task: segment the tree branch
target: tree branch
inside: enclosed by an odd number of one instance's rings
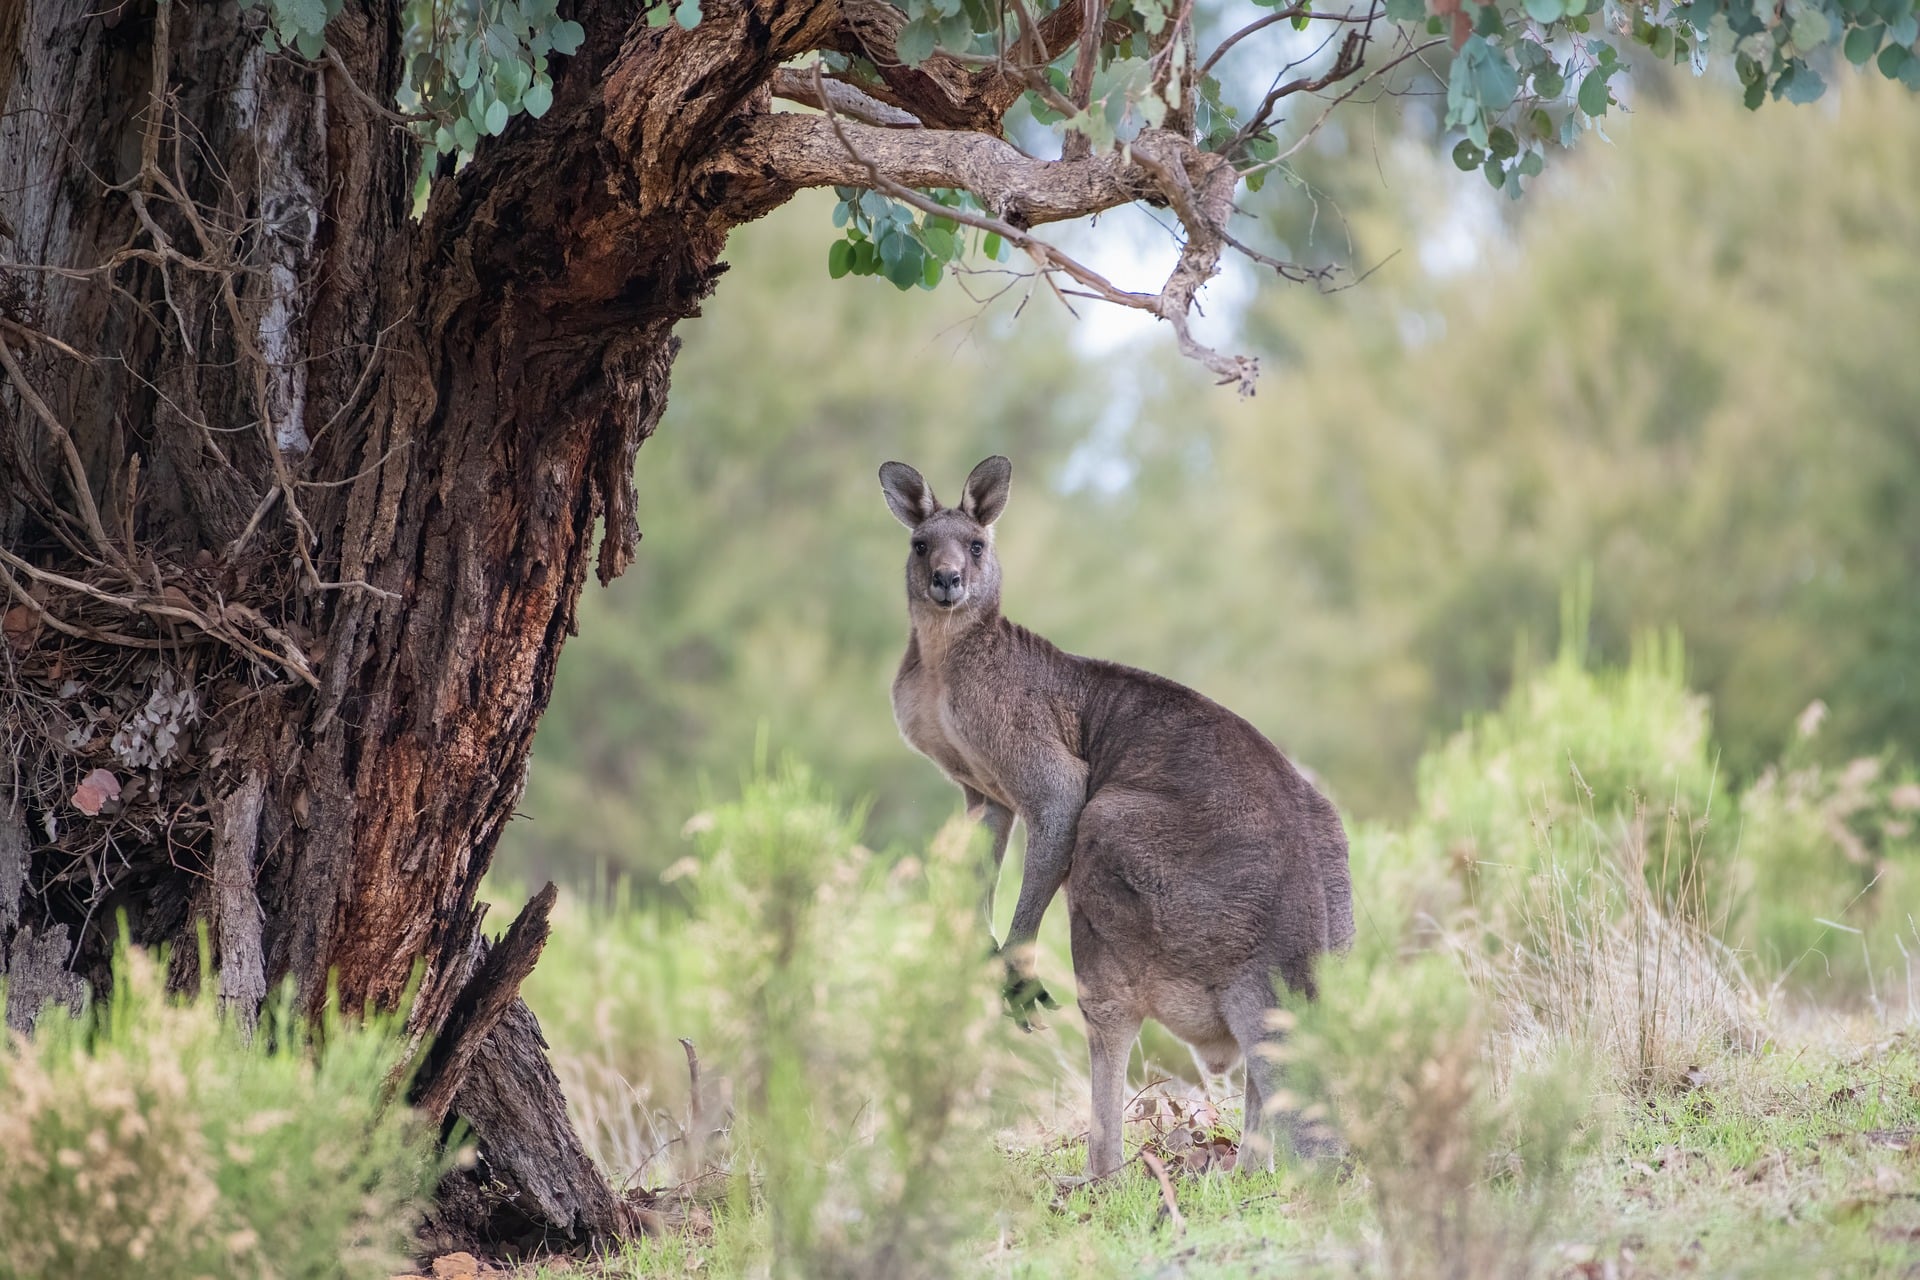
[[[1258,370],[1255,360],[1213,352],[1191,336],[1189,321],[1196,292],[1216,271],[1237,176],[1223,158],[1201,152],[1186,138],[1164,130],[1143,132],[1123,151],[1081,160],[1037,161],[995,138],[942,131],[909,133],[845,123],[830,110],[821,120],[777,114],[748,121],[746,150],[756,173],[773,173],[792,187],[842,185],[876,190],[924,212],[992,232],[1029,255],[1042,275],[1063,274],[1098,299],[1153,314],[1172,325],[1182,351],[1249,395]],[[1136,201],[1173,205],[1188,224],[1187,243],[1173,272],[1157,295],[1124,290],[1029,231],[1032,226],[1080,217]],[[984,215],[939,204],[916,188],[966,189],[989,211]]]
[[[784,67],[775,73],[770,88],[774,97],[822,110],[830,108],[836,113],[872,126],[890,128],[923,129],[924,123],[910,111],[879,100],[854,85],[831,78],[817,79],[807,73]]]
[[[986,134],[935,129],[908,131],[793,113],[773,113],[748,118],[702,170],[704,179],[777,183],[778,200],[801,188],[840,185],[872,187],[874,174],[905,188],[951,188],[969,190],[992,216],[1019,230],[1082,217],[1134,202],[1166,203],[1149,173],[1117,151],[1079,161],[1048,161],[1031,158],[1001,139]]]

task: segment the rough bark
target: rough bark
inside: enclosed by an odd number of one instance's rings
[[[459,176],[443,175],[424,219],[409,217],[415,146],[366,100],[389,101],[398,76],[398,0],[359,0],[329,26],[333,64],[270,55],[231,6],[35,0],[0,23],[0,172],[28,175],[0,194],[0,575],[6,630],[0,708],[18,772],[0,782],[0,964],[14,1023],[104,981],[118,913],[138,943],[173,947],[176,982],[192,982],[195,928],[209,925],[224,998],[245,1012],[287,974],[315,1006],[333,979],[346,1006],[397,1002],[423,963],[412,1029],[452,1035],[430,1099],[473,1125],[485,1162],[440,1225],[473,1233],[503,1206],[525,1226],[582,1240],[626,1230],[633,1219],[575,1141],[534,1020],[514,995],[538,945],[504,968],[485,964],[476,889],[521,789],[531,737],[590,568],[611,579],[635,554],[632,465],[665,406],[675,327],[709,292],[733,216],[697,195],[688,180],[722,125],[789,54],[819,40],[834,10],[821,4],[751,3],[692,32],[648,29],[628,4],[576,5],[591,38],[579,56],[556,62],[556,104],[543,120],[520,119]],[[110,771],[123,790],[92,815],[73,798],[92,769]]]
[[[310,1007],[335,984],[346,1007],[399,1002],[419,969],[411,1030],[438,1041],[418,1098],[474,1127],[483,1162],[447,1188],[436,1224],[443,1232],[598,1239],[635,1221],[575,1140],[534,1019],[515,994],[545,935],[541,903],[490,953],[475,892],[521,790],[532,736],[589,571],[609,581],[636,553],[632,468],[666,403],[676,328],[714,287],[727,232],[812,184],[849,182],[915,202],[914,186],[969,187],[991,215],[962,213],[1085,290],[1168,318],[1182,339],[1193,292],[1214,271],[1230,206],[1232,171],[1176,133],[1143,134],[1129,153],[1050,163],[1023,156],[999,138],[1001,115],[1097,9],[1071,3],[1024,27],[1013,58],[978,67],[941,54],[910,70],[892,56],[901,14],[879,0],[710,0],[697,27],[653,26],[629,0],[563,3],[588,34],[579,54],[555,60],[552,109],[516,120],[459,173],[441,172],[423,218],[411,216],[416,145],[385,109],[399,82],[403,0],[346,0],[320,64],[263,49],[258,11],[180,0],[0,2],[0,174],[0,302],[0,735],[16,750],[0,785],[0,967],[14,1024],[106,978],[119,915],[138,944],[173,947],[175,983],[196,982],[197,930],[211,937],[223,1000],[245,1018],[289,975]],[[1120,292],[1026,230],[1141,198],[1209,222],[1159,295]],[[880,69],[859,87],[800,80],[780,64],[815,48],[858,53]],[[775,88],[885,125],[771,113]],[[1230,379],[1251,372],[1203,352]]]

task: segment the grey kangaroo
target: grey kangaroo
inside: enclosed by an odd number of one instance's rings
[[[996,873],[1016,817],[1028,831],[1025,871],[1007,939],[1008,998],[1016,1017],[1052,1000],[1032,975],[1032,943],[1051,899],[1064,884],[1068,894],[1072,958],[1089,1040],[1092,1094],[1089,1175],[1102,1177],[1122,1164],[1122,1115],[1128,1056],[1144,1019],[1152,1016],[1193,1047],[1198,1060],[1216,1074],[1245,1059],[1248,1160],[1273,1149],[1261,1104],[1276,1095],[1276,1067],[1255,1049],[1272,1036],[1266,1015],[1276,1006],[1275,977],[1311,998],[1317,957],[1351,942],[1353,927],[1346,837],[1335,809],[1258,730],[1234,713],[1182,685],[1141,670],[1069,654],[1000,615],[1001,577],[992,531],[1009,498],[1012,464],[996,455],[972,469],[957,507],[943,507],[917,470],[889,461],[878,472],[889,509],[912,532],[905,577],[912,634],[891,691],[895,718],[907,743],[938,765],[961,788],[969,811],[990,829]]]

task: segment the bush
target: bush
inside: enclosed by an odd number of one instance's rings
[[[884,868],[856,842],[858,825],[799,769],[751,781],[741,801],[718,810],[703,834],[693,941],[712,959],[718,1055],[734,1072],[736,1154],[759,1178],[774,1274],[816,1277],[937,1274],[952,1270],[954,1247],[989,1215],[991,1081],[1004,1073],[1003,1033],[978,904],[980,851],[967,824],[952,823],[934,840],[924,863],[910,858]]]
[[[360,1027],[330,1016],[315,1030],[295,1016],[290,990],[271,1004],[251,1044],[208,995],[187,1002],[166,998],[160,966],[141,952],[122,948],[109,999],[71,1019],[49,1008],[31,1041],[12,1035],[0,1060],[0,1280],[87,1280],[114,1275],[149,1278],[386,1277],[403,1268],[423,1201],[436,1176],[432,1139],[403,1107],[386,1102],[404,1057],[397,1019],[375,1019]]]
[[[1313,1106],[1327,1108],[1370,1180],[1386,1271],[1396,1277],[1522,1277],[1536,1272],[1540,1241],[1562,1202],[1570,1163],[1592,1136],[1586,1074],[1571,1056],[1510,1076],[1501,1089],[1489,1061],[1496,1018],[1450,958],[1429,953],[1376,967],[1348,961],[1326,967],[1318,1001],[1286,1016],[1295,1031],[1280,1053]]]

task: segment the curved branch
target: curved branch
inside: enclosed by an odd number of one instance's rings
[[[1194,339],[1189,326],[1195,294],[1217,270],[1237,176],[1223,158],[1198,151],[1188,139],[1163,129],[1141,133],[1126,150],[1083,159],[1050,161],[1031,158],[995,137],[935,130],[911,133],[845,122],[830,111],[822,118],[777,114],[750,119],[716,160],[714,177],[772,179],[789,190],[812,186],[852,186],[879,191],[912,207],[996,234],[1029,255],[1043,276],[1063,275],[1098,299],[1155,315],[1171,324],[1182,352],[1250,395],[1257,373],[1256,360],[1217,353]],[[1031,234],[1031,228],[1141,201],[1173,205],[1188,228],[1181,257],[1158,294],[1122,290],[1057,247]],[[984,215],[939,204],[917,188],[963,189],[989,211]]]
[[[1137,201],[1166,202],[1149,172],[1117,151],[1075,162],[1033,159],[1003,140],[987,134],[933,129],[908,131],[793,113],[773,113],[748,117],[703,169],[703,179],[771,185],[768,207],[801,188],[841,185],[872,187],[874,172],[904,188],[960,188],[971,192],[992,215],[1019,230],[1082,217]]]

